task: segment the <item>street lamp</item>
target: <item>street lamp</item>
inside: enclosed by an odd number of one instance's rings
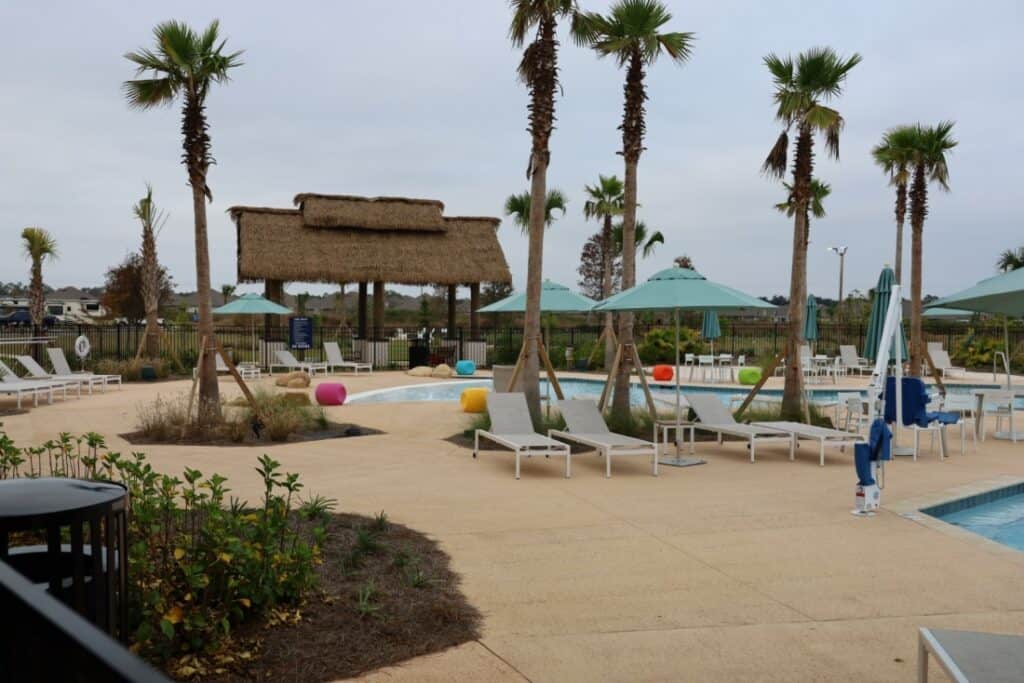
[[[839,273],[838,298],[837,308],[837,312],[841,311],[841,307],[843,299],[844,262],[848,247],[849,246],[844,245],[840,246],[834,246],[828,247],[828,251],[835,252],[840,258]]]

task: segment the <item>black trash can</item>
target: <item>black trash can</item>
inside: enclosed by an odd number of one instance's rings
[[[429,346],[426,340],[420,339],[415,339],[410,342],[408,353],[408,367],[413,368],[419,366],[429,366]]]

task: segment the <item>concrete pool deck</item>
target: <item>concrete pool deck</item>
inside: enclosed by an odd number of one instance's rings
[[[989,439],[963,456],[950,438],[952,456],[943,462],[928,451],[915,463],[902,458],[889,466],[881,513],[869,520],[851,517],[855,478],[848,453],[829,450],[824,468],[809,453],[790,463],[785,446],[765,445],[752,465],[741,443],[697,444],[708,465],[682,469],[664,467],[654,479],[644,458],[616,460],[611,480],[603,477],[603,463],[589,453],[574,457],[572,480],[563,480],[561,460],[524,459],[522,480],[514,480],[510,454],[485,450],[475,462],[467,449],[444,439],[464,429],[468,419],[451,403],[375,404],[329,408],[330,417],[382,429],[386,434],[349,439],[249,448],[150,446],[144,449],[156,469],[176,473],[186,466],[226,475],[235,495],[252,500],[260,495],[254,459],[264,451],[304,478],[307,492],[336,497],[342,510],[371,514],[381,511],[438,539],[463,577],[463,590],[485,616],[481,640],[365,676],[371,681],[667,681],[690,680],[737,681],[914,681],[917,626],[1024,634],[1024,553],[991,551],[968,536],[946,533],[907,516],[908,502],[933,501],[951,491],[1024,476],[1024,445]],[[38,444],[62,431],[103,433],[111,450],[134,449],[115,435],[133,428],[137,404],[188,390],[188,380],[150,385],[138,384],[1,418],[7,433],[20,445]],[[351,392],[429,381],[383,372],[342,378]],[[221,382],[225,394],[238,393],[229,379]],[[968,378],[968,382],[990,382],[990,373]],[[862,388],[867,380],[852,378],[843,383]]]

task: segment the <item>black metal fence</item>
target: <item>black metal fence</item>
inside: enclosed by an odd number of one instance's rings
[[[308,361],[326,360],[323,342],[336,341],[346,359],[372,360],[377,367],[408,368],[410,350],[416,343],[417,331],[386,327],[371,350],[348,326],[316,325],[313,329],[312,349],[296,353]],[[426,342],[430,363],[449,362],[462,358],[472,358],[480,365],[514,363],[522,343],[522,329],[514,327],[483,328],[474,340],[466,328],[457,328],[449,337],[435,330]],[[73,363],[75,338],[85,335],[91,343],[90,363],[101,359],[123,361],[135,358],[144,334],[144,327],[131,325],[58,325],[44,330],[48,345],[60,347]],[[777,353],[784,345],[786,330],[785,321],[764,321],[721,318],[722,335],[714,344],[715,352],[743,354],[756,359]],[[261,356],[259,349],[266,339],[273,348],[287,348],[288,331],[286,326],[263,327],[262,320],[255,326],[216,326],[216,336],[238,362],[259,361]],[[601,332],[601,325],[550,328],[544,330],[550,357],[557,367],[566,367],[566,349],[571,346],[577,363],[589,356]],[[974,324],[929,321],[925,328],[925,340],[942,342],[945,348],[955,352],[969,336],[990,338],[1002,345],[1003,329],[997,323]],[[162,328],[161,354],[178,360],[185,368],[195,363],[199,341],[196,325],[169,325]],[[866,323],[842,324],[820,321],[816,352],[837,356],[840,344],[851,344],[861,351],[866,331]],[[32,329],[27,327],[0,327],[0,358],[32,352]],[[667,319],[649,318],[636,324],[636,337],[639,344],[652,329],[672,330],[672,322]],[[710,347],[696,338],[699,319],[686,319],[689,338],[706,350]],[[1010,328],[1011,349],[1024,343],[1024,328]],[[596,353],[594,357],[598,363],[602,354]]]

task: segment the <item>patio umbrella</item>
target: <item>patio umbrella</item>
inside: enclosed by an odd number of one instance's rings
[[[813,344],[818,338],[818,325],[817,320],[818,308],[815,297],[810,294],[807,298],[805,314],[804,335],[805,340]]]
[[[864,357],[874,361],[878,356],[878,349],[889,304],[892,287],[895,282],[895,276],[891,268],[887,266],[882,271],[876,286],[871,308],[864,346]],[[907,347],[904,333],[902,328],[898,337],[901,345],[900,358],[907,358]],[[890,355],[895,358],[895,353]]]
[[[706,310],[703,314],[701,332],[702,337],[710,341],[711,349],[711,354],[714,355],[714,341],[721,336],[721,331],[719,322],[717,312],[713,310]]]
[[[231,302],[217,308],[213,309],[212,313],[216,315],[243,315],[252,316],[252,344],[253,358],[256,359],[255,315],[286,315],[292,313],[291,309],[269,300],[257,294],[245,294]]]
[[[726,286],[708,280],[701,274],[691,269],[681,268],[669,268],[656,273],[644,283],[619,293],[599,303],[592,308],[595,312],[653,310],[672,310],[675,323],[675,341],[676,431],[677,447],[681,422],[680,383],[680,355],[679,351],[680,333],[679,314],[681,310],[714,311],[718,310],[773,309],[774,306],[762,300]],[[672,460],[660,461],[666,464],[680,466],[699,464],[703,461],[677,457]]]
[[[584,296],[570,290],[570,288],[550,280],[545,280],[542,284],[540,309],[545,312],[557,312],[566,313],[575,312],[584,313],[589,312],[596,302]],[[526,293],[514,293],[508,297],[478,309],[478,313],[523,313],[526,309]]]
[[[1024,269],[1018,269],[980,281],[974,286],[933,302],[927,308],[932,309],[942,307],[1024,318]],[[1011,386],[1009,338],[1007,321],[1004,317],[1004,341],[1007,363],[1007,387]]]

